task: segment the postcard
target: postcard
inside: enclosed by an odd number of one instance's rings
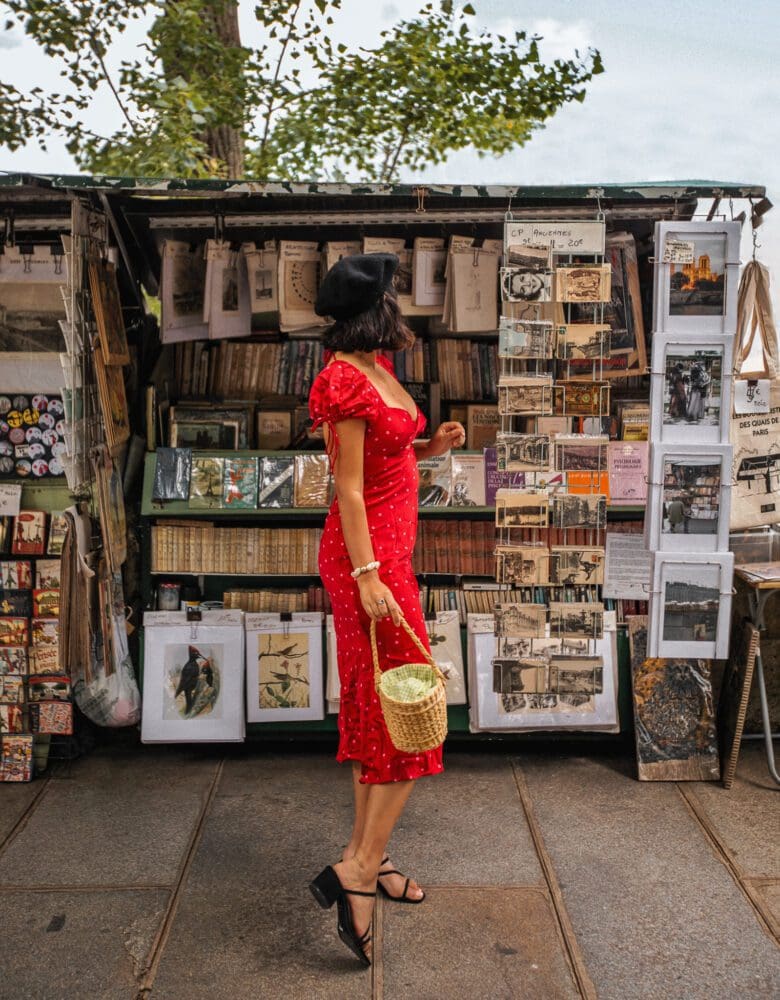
[[[2,589],[0,592],[0,615],[11,616],[29,617],[33,614],[32,605],[32,592],[27,589]]]
[[[552,266],[552,251],[551,244],[509,243],[506,248],[506,259],[508,264],[523,268],[530,271],[543,272],[550,270]]]
[[[560,493],[551,497],[550,518],[550,526],[565,530],[570,529],[603,530],[606,526],[606,520],[607,500],[606,496],[597,494],[584,494]]]
[[[604,611],[603,604],[592,602],[550,602],[550,636],[559,637],[568,637],[596,639],[602,636],[604,625],[603,621]]]
[[[496,447],[498,467],[499,472],[519,472],[530,471],[547,472],[550,468],[550,436],[540,434],[510,434],[498,433],[496,441]]]
[[[60,585],[61,563],[60,559],[40,559],[36,561],[35,585],[39,589],[58,589]],[[29,580],[29,584],[25,585],[32,587],[30,564],[25,563],[28,568],[24,579]],[[5,564],[0,563],[0,575],[3,571],[2,568]]]
[[[598,472],[607,469],[607,448],[609,440],[606,436],[573,435],[559,435],[554,440],[554,467],[559,471],[565,472],[576,471]]]
[[[610,264],[597,264],[593,265],[576,265],[556,268],[556,278],[557,300],[564,303],[578,303],[609,302],[611,295],[611,278],[612,270]]]
[[[496,578],[499,583],[511,584],[515,586],[529,586],[545,584],[549,581],[549,575],[550,553],[546,546],[509,546],[497,545],[496,550]]]
[[[12,704],[0,704],[0,734],[15,734],[23,732],[23,710],[20,705]]]
[[[31,729],[34,733],[64,735],[73,735],[73,706],[71,702],[42,701],[30,705],[30,719]]]
[[[0,561],[0,585],[5,589],[32,589],[32,561],[24,560],[5,561]],[[36,564],[41,566],[41,561]],[[59,559],[56,563],[59,567]]]
[[[608,383],[583,381],[557,381],[553,390],[554,400],[554,413],[564,415],[604,415],[609,413],[610,405],[610,388]]]
[[[497,491],[495,500],[496,514],[496,526],[502,528],[524,527],[533,528],[543,528],[548,526],[549,510],[549,496],[546,491],[529,489],[514,490],[501,488]]]
[[[548,414],[552,413],[552,378],[548,374],[539,376],[510,376],[501,378],[498,387],[498,405],[499,413],[505,415],[519,415]]]
[[[59,651],[58,645],[43,645],[31,646],[28,651],[28,665],[30,674],[55,674],[60,672]]]
[[[499,322],[498,356],[503,358],[527,360],[542,359],[551,359],[553,352],[553,335],[554,327],[551,321],[520,319],[505,316],[501,316]]]
[[[508,266],[500,268],[500,281],[503,302],[513,303],[548,302],[552,301],[553,271],[540,271],[534,268],[514,266]]]
[[[595,546],[591,547],[553,546],[550,551],[549,570],[549,579],[551,584],[560,585],[603,584],[603,577],[605,552],[604,548]]]
[[[548,663],[545,659],[531,658],[512,659],[497,657],[492,660],[493,670],[493,691],[498,694],[509,695],[525,693],[541,693],[549,690],[548,677]]]
[[[59,620],[48,618],[33,618],[32,623],[31,638],[33,646],[48,645],[58,646],[59,640]]]
[[[22,676],[6,674],[0,674],[0,702],[8,704],[23,704],[25,700],[24,693],[24,679]]]
[[[556,357],[562,360],[584,359],[598,364],[602,358],[609,354],[610,333],[611,329],[609,325],[603,324],[577,324],[560,324],[556,329]]]
[[[552,656],[550,662],[550,688],[560,694],[566,693],[586,695],[594,695],[601,694],[604,689],[604,668],[602,656]]]
[[[540,638],[544,638],[547,619],[547,608],[545,604],[526,604],[512,603],[497,605],[495,610],[496,630],[496,635],[500,636]]]

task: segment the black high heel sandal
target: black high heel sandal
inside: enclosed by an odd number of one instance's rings
[[[394,869],[382,872],[381,867],[377,877],[377,882],[378,888],[388,900],[401,903],[417,905],[423,902],[426,897],[424,890],[422,896],[418,899],[411,898],[407,895],[411,880],[398,870]],[[398,875],[406,880],[402,894],[399,896],[392,895],[381,883],[381,879],[391,875]],[[381,863],[382,866],[390,861],[389,856],[386,856]]]
[[[355,928],[347,896],[352,895],[366,897],[376,897],[376,893],[344,889],[333,866],[327,866],[309,885],[310,890],[321,907],[328,909],[336,902],[338,911],[338,931],[339,937],[365,967],[371,966],[371,960],[365,952],[365,947],[371,940],[371,924],[363,935],[358,935]]]

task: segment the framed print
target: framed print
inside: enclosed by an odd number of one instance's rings
[[[186,622],[186,612],[167,612],[147,613],[144,617],[144,674],[141,742],[238,742],[244,739],[244,643],[243,612],[230,610],[203,611],[201,622]]]
[[[582,639],[520,638],[500,641],[505,648],[500,656],[492,615],[468,614],[468,670],[470,699],[469,710],[471,731],[573,730],[619,732],[617,705],[617,662],[614,630],[605,631],[603,637],[592,643]],[[504,687],[504,691],[495,691],[495,686]]]
[[[324,684],[322,650],[323,614],[316,613],[292,613],[284,616],[272,613],[246,615],[246,678],[247,722],[286,722],[324,719]]]
[[[655,228],[656,279],[655,331],[693,335],[731,334],[736,330],[739,275],[740,224],[736,222],[712,221],[658,222]]]
[[[650,596],[649,613],[648,656],[652,658],[682,658],[725,659],[728,653],[734,557],[732,553],[694,553],[676,554],[656,551],[653,560],[653,584]]]
[[[732,449],[731,445],[714,445],[688,449],[670,445],[653,447],[651,455],[651,471],[645,527],[648,546],[653,551],[724,552],[728,550],[729,519],[730,515]]]
[[[653,340],[651,406],[651,435],[653,440],[663,442],[728,443],[732,392],[732,337],[713,337],[707,342],[691,341],[674,334],[656,334]]]
[[[100,258],[91,258],[88,265],[92,303],[99,335],[100,350],[107,365],[122,365],[129,364],[130,360],[115,265],[111,262]]]

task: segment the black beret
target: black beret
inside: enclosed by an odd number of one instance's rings
[[[346,320],[358,315],[376,305],[391,286],[393,277],[398,267],[399,259],[395,254],[373,253],[345,256],[328,271],[320,287],[314,308],[317,315],[331,317],[337,321]]]

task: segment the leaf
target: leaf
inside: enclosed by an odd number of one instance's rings
[[[470,16],[475,16],[476,12],[472,4],[468,2],[462,9],[462,14]]]

